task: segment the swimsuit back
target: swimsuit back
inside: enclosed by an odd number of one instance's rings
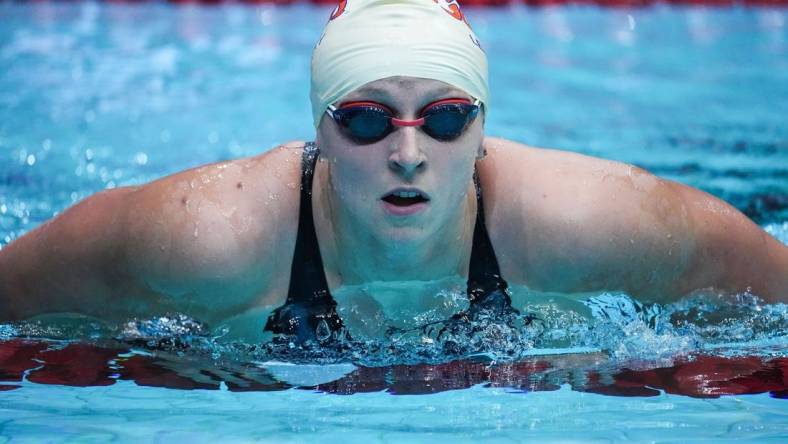
[[[309,339],[325,340],[334,332],[340,331],[343,325],[336,311],[336,303],[329,291],[315,230],[312,208],[312,187],[314,171],[320,150],[312,141],[305,145],[303,153],[298,229],[287,298],[284,304],[275,310],[268,319],[264,329],[273,333],[297,336],[302,341]],[[475,223],[467,289],[467,293],[471,306],[483,306],[494,301],[509,306],[511,302],[506,281],[501,276],[497,259],[485,225],[482,194],[477,175],[474,174],[477,202],[477,214]]]

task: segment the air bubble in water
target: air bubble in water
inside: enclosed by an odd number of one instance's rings
[[[330,329],[325,319],[322,319],[318,324],[316,331],[316,336],[319,341],[324,341],[330,338],[331,334]]]
[[[147,164],[148,160],[148,157],[146,153],[142,152],[137,152],[134,158],[136,164],[139,165],[143,165]]]

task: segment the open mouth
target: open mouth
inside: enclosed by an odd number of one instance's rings
[[[383,196],[382,200],[392,205],[399,207],[405,207],[422,203],[428,202],[429,198],[419,191],[409,190],[397,190]]]

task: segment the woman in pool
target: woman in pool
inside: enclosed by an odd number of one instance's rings
[[[483,123],[489,107],[486,56],[456,3],[442,0],[348,0],[338,5],[313,53],[311,96],[317,143],[290,142],[256,157],[223,162],[185,171],[142,186],[108,190],[92,196],[0,251],[0,320],[21,319],[44,313],[75,312],[116,321],[179,312],[215,325],[246,313],[266,313],[265,328],[270,331],[306,335],[337,329],[341,324],[332,295],[360,286],[390,288],[389,282],[466,282],[471,306],[506,299],[507,282],[540,291],[569,293],[620,290],[646,301],[667,301],[707,287],[726,292],[750,291],[771,302],[788,300],[788,249],[730,206],[698,190],[658,178],[632,166],[565,152],[533,148],[483,135]],[[430,284],[394,286],[400,304],[418,306]]]

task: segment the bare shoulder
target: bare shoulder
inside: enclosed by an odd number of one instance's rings
[[[635,282],[648,282],[678,274],[686,267],[693,245],[693,239],[686,237],[687,225],[691,223],[683,196],[674,189],[676,185],[631,165],[569,152],[531,147],[502,139],[487,138],[485,143],[489,156],[478,164],[485,196],[485,210],[490,220],[490,230],[503,270],[532,288],[553,291],[634,290]],[[627,274],[629,282],[612,279],[612,269]],[[651,258],[674,258],[670,261],[650,264]],[[618,288],[608,288],[613,281]],[[643,251],[656,252],[645,256]]]
[[[301,156],[304,142],[290,142],[257,156],[206,165],[169,176],[138,188],[127,197],[126,245],[129,273],[141,276],[154,291],[170,295],[189,294],[192,303],[200,304],[201,295],[207,305],[217,294],[234,295],[239,301],[223,300],[224,306],[236,306],[266,303],[269,290],[283,284],[275,280],[288,279],[289,262],[282,258],[292,253],[295,240],[299,196]],[[261,297],[252,302],[249,297]]]
[[[485,147],[489,155],[479,163],[480,174],[484,179],[485,189],[491,188],[495,201],[509,202],[513,199],[523,202],[529,203],[528,207],[548,208],[558,211],[565,215],[569,212],[579,212],[594,211],[599,205],[588,206],[579,204],[578,198],[590,193],[597,197],[601,197],[594,193],[613,191],[631,191],[650,192],[664,184],[659,178],[638,167],[628,164],[589,156],[567,151],[533,147],[503,139],[485,138]],[[512,193],[513,187],[524,192]],[[606,202],[606,206],[614,206],[612,202]],[[562,204],[572,204],[567,207]]]

